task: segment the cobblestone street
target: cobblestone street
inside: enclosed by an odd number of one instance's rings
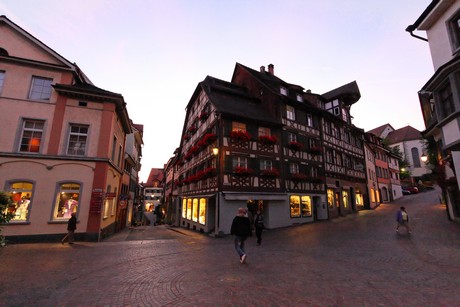
[[[9,245],[0,249],[2,285],[0,289],[0,306],[460,306],[460,262],[460,225],[447,221],[445,207],[439,204],[438,190],[406,196],[390,204],[383,204],[378,208],[329,221],[265,231],[262,245],[257,247],[255,235],[248,239],[246,248],[248,255],[247,262],[242,265],[234,249],[232,237],[216,238],[169,226],[140,227],[120,233],[101,243],[78,242],[74,245],[46,244]],[[412,236],[395,232],[395,213],[401,205],[407,207],[413,232]]]

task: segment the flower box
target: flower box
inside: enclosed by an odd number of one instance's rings
[[[270,169],[263,170],[260,172],[260,176],[264,177],[275,178],[279,177],[280,175],[279,171],[277,169],[274,168]]]
[[[193,126],[190,126],[187,131],[190,133],[192,133],[192,134],[196,132],[197,131],[197,127]]]
[[[311,177],[310,180],[312,183],[323,183],[325,180],[325,178],[321,176],[316,176],[318,177]]]
[[[205,143],[210,144],[217,140],[217,135],[214,133],[208,133],[204,135],[203,140]]]
[[[295,173],[291,174],[291,176],[292,180],[301,181],[303,181],[307,179],[307,176],[305,174],[301,173]]]
[[[289,142],[288,146],[291,150],[295,150],[296,151],[302,149],[303,145],[301,143],[294,141],[290,141],[292,142]]]
[[[230,137],[232,140],[239,141],[247,142],[248,141],[251,139],[250,135],[245,131],[241,131],[242,130],[238,131],[233,131],[230,133]]]
[[[234,171],[234,175],[241,176],[250,176],[253,172],[253,170],[249,168],[241,167],[235,167]]]
[[[278,139],[274,136],[260,136],[259,139],[259,141],[261,144],[272,145],[276,144],[277,140]]]
[[[314,146],[310,148],[309,151],[311,154],[315,154],[315,155],[323,153],[322,152],[322,147],[318,146]]]

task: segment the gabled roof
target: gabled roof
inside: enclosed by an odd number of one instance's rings
[[[415,140],[419,140],[423,139],[421,132],[414,128],[408,125],[408,126],[398,129],[394,131],[390,132],[386,138],[386,139],[389,145],[394,144],[406,141]]]
[[[258,99],[253,97],[248,94],[247,89],[238,85],[212,77],[208,76],[199,84],[199,87],[205,91],[211,102],[215,107],[217,112],[227,116],[250,119],[271,124],[281,125],[281,123],[278,119],[271,116],[269,112],[263,107]]]
[[[359,100],[361,96],[358,86],[356,82],[357,81],[354,81],[349,83],[328,92],[321,95],[328,101],[329,101],[340,98],[344,104],[349,106],[353,104]]]
[[[150,172],[149,176],[146,183],[145,182],[145,187],[152,187],[156,185],[153,183],[158,182],[160,185],[163,180],[164,176],[164,170],[159,168],[152,168]]]
[[[368,131],[367,132],[379,137],[381,137],[384,131],[387,127],[389,127],[394,131],[395,129],[388,123],[381,126]]]

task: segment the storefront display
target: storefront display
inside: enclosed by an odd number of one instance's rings
[[[54,211],[53,218],[58,220],[61,219],[68,220],[71,216],[72,213],[77,213],[79,203],[80,191],[80,185],[73,183],[66,183],[60,185],[56,198],[55,210]]]
[[[291,195],[290,198],[290,211],[291,217],[311,217],[312,213],[311,196],[305,195],[299,196],[301,195]]]
[[[204,225],[206,224],[207,198],[184,198],[182,201],[182,218],[194,222]]]
[[[33,185],[32,183],[24,182],[17,182],[10,185],[10,192],[9,194],[13,202],[5,211],[4,213],[9,213],[13,215],[11,221],[28,221],[28,214],[30,210],[31,204]]]

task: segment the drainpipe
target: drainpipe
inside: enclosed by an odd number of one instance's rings
[[[414,25],[411,25],[406,28],[406,31],[410,33],[410,35],[418,39],[428,42],[428,39],[425,38],[414,34],[413,33],[414,30],[415,32],[416,28]]]

